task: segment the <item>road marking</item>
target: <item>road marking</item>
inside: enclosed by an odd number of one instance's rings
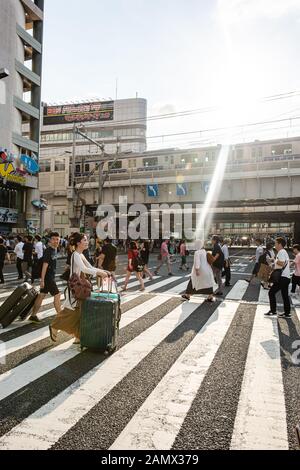
[[[203,380],[230,326],[238,307],[238,303],[223,303],[213,314],[205,325],[170,369],[110,448],[110,450],[159,450],[167,450],[171,449],[189,410],[195,398]]]
[[[51,447],[107,394],[144,358],[192,314],[197,309],[198,305],[185,303],[176,308],[169,314],[150,328],[145,331],[98,366],[82,377],[45,405],[23,421],[0,439],[0,449],[8,449],[45,450]]]
[[[228,294],[227,293],[226,299],[231,300],[242,300],[245,293],[249,286],[249,285],[246,281],[240,280],[233,286],[233,287]]]
[[[266,306],[258,306],[254,323],[248,354],[240,399],[231,444],[231,450],[288,450],[287,422],[281,364],[279,337],[277,319],[267,319],[263,316],[266,311]]]
[[[260,289],[259,299],[259,303],[264,304],[268,304],[269,306],[269,290],[265,289],[261,286]]]

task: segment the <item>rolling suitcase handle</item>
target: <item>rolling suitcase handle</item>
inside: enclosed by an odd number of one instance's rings
[[[114,284],[115,292],[117,295],[118,293],[118,286],[116,281],[114,277],[111,276],[109,279],[108,284],[108,290],[106,291],[104,291],[104,284],[102,278],[100,277],[97,278],[97,284],[99,291],[99,292],[106,293],[107,293],[109,297],[109,294],[113,293],[112,289]]]

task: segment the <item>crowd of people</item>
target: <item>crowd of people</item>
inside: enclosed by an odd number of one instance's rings
[[[58,315],[50,327],[51,339],[57,341],[57,333],[61,330],[73,335],[77,344],[79,342],[80,304],[69,289],[69,295],[63,307],[61,303],[61,295],[56,282],[56,274],[58,253],[63,252],[66,256],[66,266],[61,278],[67,281],[75,274],[79,277],[84,276],[93,276],[100,280],[115,276],[118,264],[118,247],[119,243],[108,238],[101,241],[81,233],[73,233],[70,237],[62,238],[55,231],[46,238],[37,235],[4,239],[0,237],[0,283],[4,284],[3,269],[5,258],[10,259],[10,253],[15,253],[18,278],[29,280],[33,283],[40,278],[40,292],[35,303],[29,320],[39,324],[38,312],[46,295],[50,294],[54,299],[54,307]],[[300,286],[300,245],[294,245],[293,250],[296,259],[292,263],[286,250],[287,242],[283,237],[278,237],[274,243],[269,241],[264,246],[264,240],[257,238],[255,242],[257,247],[253,260],[255,264],[252,275],[247,281],[251,283],[255,277],[261,280],[263,288],[269,290],[270,310],[265,316],[277,315],[276,294],[280,291],[283,299],[284,309],[283,317],[290,317],[291,313],[289,286],[291,279],[291,263],[296,268],[292,278],[292,295],[296,294],[297,286]],[[232,241],[215,235],[211,239],[212,250],[208,252],[203,240],[196,240],[193,247],[194,253],[191,275],[186,291],[182,296],[183,300],[189,301],[192,295],[207,295],[206,301],[214,302],[216,297],[223,297],[224,287],[231,285],[231,270],[230,249]],[[190,254],[186,240],[176,241],[173,237],[162,241],[157,258],[157,264],[152,273],[149,267],[149,258],[155,244],[148,240],[130,241],[126,242],[128,260],[123,291],[127,290],[129,281],[132,275],[136,276],[142,293],[145,289],[144,281],[147,277],[151,280],[158,275],[164,265],[167,269],[168,276],[173,276],[174,264],[181,270],[186,272],[190,270],[188,259]]]

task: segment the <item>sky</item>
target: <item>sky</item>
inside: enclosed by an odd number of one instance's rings
[[[64,102],[96,98],[116,98],[116,80],[118,80],[118,98],[133,98],[137,95],[148,100],[148,116],[195,110],[191,115],[148,121],[148,148],[174,147],[189,148],[205,144],[222,143],[229,139],[233,142],[300,135],[300,113],[300,0],[108,0],[45,0],[44,70],[43,75],[43,100],[49,103]],[[251,126],[245,124],[269,121],[282,121]],[[276,99],[266,101],[265,98],[276,95]]]

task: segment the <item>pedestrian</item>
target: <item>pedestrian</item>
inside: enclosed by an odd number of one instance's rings
[[[290,272],[290,262],[288,253],[285,249],[286,245],[286,241],[283,237],[278,237],[275,242],[275,248],[277,252],[277,256],[275,262],[275,269],[272,274],[270,280],[273,284],[269,292],[270,310],[265,316],[277,315],[276,295],[280,290],[284,305],[284,313],[277,316],[284,318],[288,318],[291,317],[291,308],[289,296]]]
[[[150,242],[148,241],[143,241],[141,244],[140,251],[140,255],[144,265],[143,278],[143,280],[146,276],[147,274],[151,281],[152,279],[153,281],[153,276],[149,269],[148,264],[149,266],[150,247]]]
[[[189,301],[191,296],[201,294],[208,295],[206,301],[210,302],[214,301],[213,291],[214,283],[214,277],[212,269],[207,260],[207,254],[204,248],[204,242],[200,240],[196,240],[195,245],[195,249],[194,260],[191,277],[184,295],[182,295],[182,298]]]
[[[35,280],[40,278],[42,267],[42,262],[44,251],[44,249],[41,236],[37,235],[36,235],[34,239],[34,249],[33,256],[32,277],[32,282],[33,284]]]
[[[188,271],[187,260],[187,251],[186,242],[183,238],[183,240],[181,240],[179,247],[179,252],[181,259],[181,264],[179,269],[181,270]]]
[[[35,323],[41,322],[37,316],[39,310],[46,295],[49,294],[54,298],[54,306],[58,315],[60,313],[61,309],[60,293],[55,280],[58,253],[58,249],[60,242],[60,235],[56,232],[50,233],[50,238],[48,246],[43,255],[42,262],[42,266],[40,286],[40,293],[37,298],[34,305],[32,313],[29,320]]]
[[[296,289],[298,285],[300,288],[300,245],[298,244],[297,244],[293,246],[293,252],[295,256],[295,258],[293,262],[295,269],[294,273],[292,277],[292,291],[291,291],[293,298],[296,294]]]
[[[230,287],[232,285],[230,284],[231,278],[231,263],[229,253],[229,247],[231,244],[231,239],[227,238],[223,241],[222,250],[224,257],[224,263],[225,281],[225,285],[226,287]]]
[[[31,235],[27,235],[29,236],[25,237],[25,242],[23,248],[24,257],[23,260],[23,272],[25,276],[26,281],[31,278],[31,275],[30,270],[32,269],[33,259],[33,238]]]
[[[16,255],[16,265],[18,273],[18,280],[22,280],[23,278],[23,272],[22,265],[24,258],[24,254],[23,250],[24,244],[23,240],[21,236],[17,236],[17,243],[15,247],[14,252]]]
[[[258,273],[258,277],[263,280],[261,284],[264,289],[268,290],[271,286],[269,282],[270,274],[275,264],[275,257],[274,246],[273,242],[267,242],[266,247],[266,249],[264,253],[260,258],[260,269]],[[261,262],[264,257],[264,264],[268,267],[263,269],[266,273],[265,277],[263,278],[260,277],[262,266]]]
[[[102,250],[99,257],[98,258],[98,263],[97,267],[103,270],[108,271],[114,276],[115,276],[115,272],[117,268],[117,250],[116,246],[112,243],[112,241],[108,236],[108,238],[104,240],[104,244],[102,248]]]
[[[4,279],[3,270],[5,262],[5,259],[7,259],[10,264],[10,257],[6,245],[5,247],[4,239],[2,238],[0,238],[0,284],[4,284],[5,283]]]
[[[73,297],[72,293],[69,289],[69,295],[62,310],[59,311],[55,319],[49,327],[51,340],[56,342],[58,331],[63,331],[71,335],[75,338],[74,344],[80,344],[80,329],[81,307],[81,301]],[[88,249],[88,240],[86,235],[81,233],[74,233],[70,239],[70,246],[73,252],[70,263],[71,263],[71,275],[76,274],[80,278],[85,275],[101,277],[103,279],[107,279],[110,273],[93,267],[87,260],[83,253]]]
[[[218,288],[216,292],[215,293],[216,296],[222,296],[223,294],[223,289],[222,272],[224,265],[224,256],[220,243],[220,239],[218,236],[214,235],[212,238],[212,244],[213,246],[212,255],[214,259],[212,266],[215,279],[216,283],[218,284]]]
[[[168,239],[165,239],[162,244],[160,250],[160,254],[158,258],[158,259],[160,262],[154,273],[157,277],[159,275],[159,271],[164,264],[167,264],[168,270],[168,275],[170,276],[174,275],[172,273],[171,267],[169,250],[168,246],[169,242]]]
[[[255,241],[255,243],[257,247],[255,256],[252,257],[252,260],[256,262],[255,263],[253,271],[251,276],[250,279],[246,279],[246,283],[247,282],[250,284],[255,277],[257,277],[260,268],[260,264],[259,260],[260,258],[264,253],[264,247],[261,239],[259,238],[258,237]]]
[[[131,241],[130,244],[128,251],[128,261],[127,272],[125,282],[122,291],[126,291],[127,289],[128,283],[132,273],[135,272],[136,277],[140,284],[140,291],[144,291],[145,289],[144,283],[142,277],[142,273],[144,268],[141,261],[140,267],[138,266],[139,262],[139,253],[137,245],[135,241]]]

